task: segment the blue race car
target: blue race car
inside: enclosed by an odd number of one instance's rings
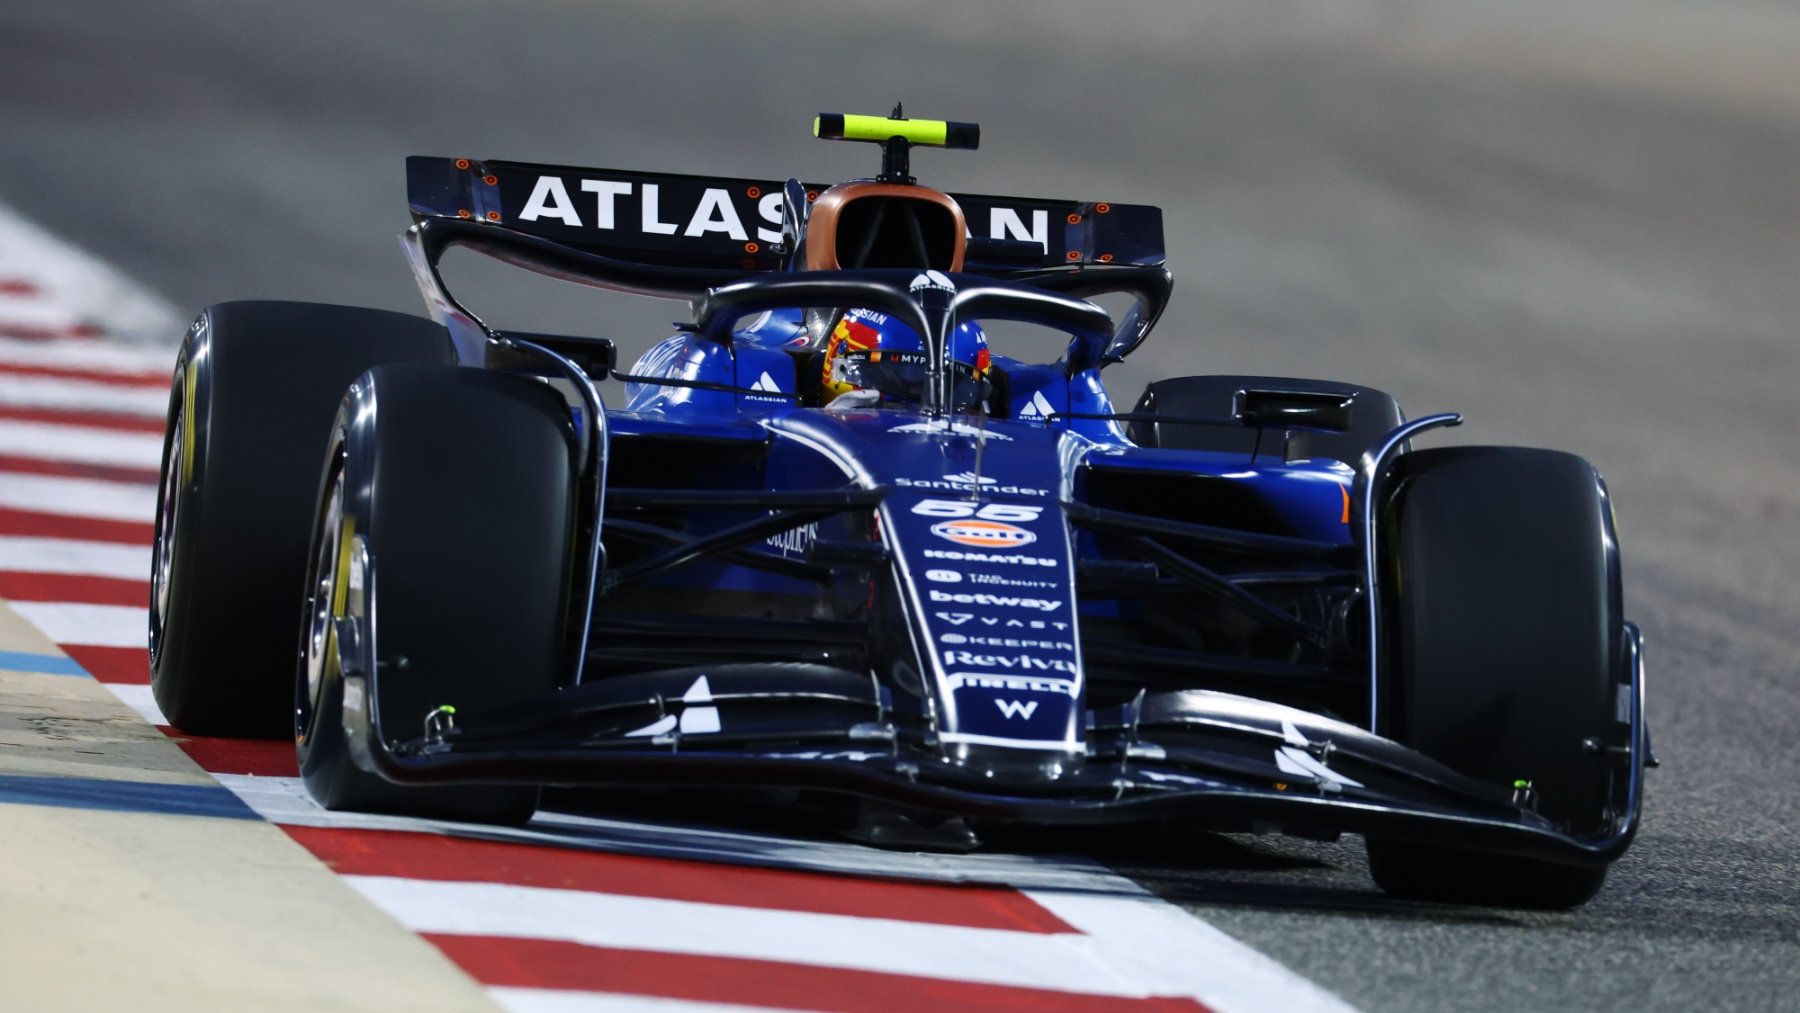
[[[1147,206],[942,193],[909,174],[913,146],[977,147],[976,125],[904,118],[821,114],[815,134],[880,145],[880,175],[829,186],[439,158],[409,158],[409,257],[434,319],[317,303],[237,302],[209,307],[189,329],[174,372],[157,525],[150,632],[154,695],[172,724],[197,735],[294,735],[305,785],[321,806],[505,823],[530,818],[543,786],[760,786],[848,810],[861,839],[900,846],[971,848],[993,824],[1192,823],[1317,837],[1363,833],[1376,882],[1397,896],[1555,907],[1585,902],[1634,836],[1650,752],[1643,710],[1642,635],[1622,617],[1619,558],[1606,487],[1590,464],[1563,452],[1505,447],[1412,448],[1456,414],[1407,419],[1381,391],[1326,380],[1196,375],[1154,382],[1126,409],[1115,405],[1101,374],[1145,342],[1171,294],[1159,210]],[[690,303],[692,320],[625,370],[605,338],[504,332],[486,325],[447,290],[437,264],[456,245],[572,282]],[[1055,362],[1016,355],[1054,335]],[[622,405],[604,404],[599,381],[623,381]]]

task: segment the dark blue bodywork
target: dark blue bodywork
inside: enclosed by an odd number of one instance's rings
[[[1302,406],[1284,423],[1250,413],[1186,422],[1258,430],[1252,453],[1142,447],[1128,435],[1142,419],[1112,403],[1100,373],[1143,341],[1169,293],[1158,228],[1146,239],[1144,210],[1117,205],[1115,224],[1069,235],[1068,263],[1047,244],[1045,264],[936,276],[946,285],[922,287],[912,271],[785,272],[718,242],[695,252],[609,247],[562,221],[546,232],[513,222],[527,187],[506,200],[492,173],[510,178],[520,166],[414,159],[411,257],[435,316],[450,329],[465,363],[542,377],[566,387],[587,493],[581,550],[572,562],[571,616],[581,635],[567,684],[530,714],[485,729],[478,713],[418,735],[419,715],[384,716],[375,666],[347,666],[349,682],[367,682],[345,713],[358,763],[397,782],[514,781],[553,784],[746,784],[814,788],[872,799],[914,814],[1032,822],[1122,821],[1181,814],[1230,828],[1275,827],[1310,834],[1362,831],[1581,864],[1603,864],[1623,852],[1635,830],[1642,764],[1620,786],[1614,818],[1603,834],[1575,837],[1541,817],[1508,786],[1478,783],[1382,735],[1376,517],[1386,466],[1413,436],[1459,419],[1435,415],[1377,435],[1357,462],[1296,454],[1294,434],[1321,423]],[[964,319],[1020,321],[1068,336],[1059,361],[1033,364],[994,350],[1005,400],[976,413],[931,400],[908,408],[833,410],[808,389],[818,367],[801,307],[874,307],[909,320],[941,356],[947,330]],[[458,243],[558,277],[692,302],[695,322],[621,370],[603,341],[504,334],[483,324],[444,289],[436,259]],[[1647,754],[1636,629],[1628,656],[1632,739]],[[1113,291],[1137,298],[1121,324],[1081,297]],[[623,378],[623,404],[602,405],[594,380]],[[576,193],[582,170],[545,169]],[[1071,222],[1107,205],[1067,204]],[[748,193],[751,181],[710,181]]]

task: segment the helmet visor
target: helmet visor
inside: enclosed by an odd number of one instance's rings
[[[922,403],[927,361],[926,353],[915,351],[889,351],[870,349],[847,352],[839,364],[834,378],[860,389],[880,391],[884,402],[915,404]],[[966,409],[985,402],[991,392],[991,384],[972,367],[952,361],[950,372],[952,386],[951,407],[957,410]]]

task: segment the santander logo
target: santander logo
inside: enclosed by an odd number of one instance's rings
[[[942,522],[931,527],[931,532],[939,537],[962,545],[985,549],[1001,549],[1021,547],[1036,541],[1036,534],[1022,527],[1004,522],[976,519],[962,519]]]

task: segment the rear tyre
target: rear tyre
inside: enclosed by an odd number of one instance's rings
[[[1232,419],[1239,392],[1247,388],[1342,394],[1353,399],[1350,410],[1351,428],[1345,433],[1309,431],[1310,457],[1339,460],[1355,469],[1364,451],[1404,421],[1395,398],[1381,391],[1342,382],[1295,378],[1217,375],[1181,377],[1156,381],[1147,386],[1134,412],[1205,418]],[[1143,446],[1249,454],[1258,451],[1258,430],[1241,426],[1133,422],[1128,430],[1133,440]],[[1261,452],[1281,454],[1280,442],[1265,436]]]
[[[320,487],[295,699],[297,758],[307,790],[322,807],[493,823],[523,823],[537,807],[538,788],[512,785],[413,786],[394,783],[355,765],[342,718],[344,689],[335,619],[351,617],[378,653],[360,658],[364,670],[378,663],[380,734],[388,742],[417,738],[427,713],[447,704],[465,715],[542,697],[554,690],[563,671],[575,481],[565,402],[545,385],[477,369],[394,365],[373,370],[356,380],[337,419]]]
[[[318,476],[317,461],[346,386],[368,367],[389,361],[452,362],[454,353],[445,329],[429,320],[386,311],[296,302],[232,302],[204,310],[188,332],[176,362],[165,438],[153,555],[149,642],[152,692],[169,722],[186,732],[216,736],[282,737],[290,730],[290,674],[293,664],[293,616],[302,580]]]
[[[1509,447],[1460,447],[1407,453],[1396,463],[1396,489],[1383,522],[1389,557],[1390,736],[1471,777],[1504,786],[1527,780],[1538,795],[1538,812],[1576,835],[1604,830],[1613,822],[1614,783],[1628,772],[1610,749],[1629,743],[1629,724],[1617,720],[1616,703],[1626,683],[1620,577],[1609,504],[1599,476],[1585,460],[1561,452]],[[1539,908],[1566,908],[1585,902],[1602,887],[1606,866],[1574,866],[1372,838],[1368,843],[1371,871],[1384,891],[1407,898]]]

